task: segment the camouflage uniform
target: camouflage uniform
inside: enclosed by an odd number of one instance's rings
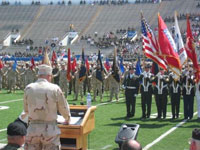
[[[96,101],[96,98],[97,90],[100,97],[100,101],[102,101],[102,96],[103,98],[102,93],[102,88],[103,82],[102,82],[104,78],[104,76],[103,72],[101,72],[102,76],[102,80],[101,82],[98,78],[97,80],[96,73],[97,70],[95,70],[92,75],[92,85],[93,87],[94,99],[92,100]]]
[[[16,144],[7,144],[4,148],[0,149],[1,150],[23,150],[25,149]]]
[[[120,82],[117,82],[113,75],[114,74],[110,74],[108,78],[109,82],[110,96],[110,101],[112,101],[113,96],[115,93],[115,97],[118,102],[118,95],[120,91]]]
[[[62,90],[65,94],[66,97],[67,95],[68,87],[67,86],[68,82],[67,81],[67,70],[65,69],[61,69],[59,72],[59,85]]]
[[[30,68],[26,68],[24,73],[25,77],[25,86],[27,86],[29,84],[34,82],[35,78],[35,71]],[[22,73],[22,75],[23,75],[23,74]]]
[[[25,75],[23,74],[25,70],[25,69],[22,65],[21,68],[18,69],[19,75],[18,76],[20,89],[24,89],[25,87]]]
[[[26,140],[25,149],[30,150],[59,150],[60,148],[60,130],[57,126],[56,119],[57,121],[57,112],[60,112],[63,117],[64,117],[66,121],[69,121],[70,117],[69,106],[65,99],[65,98],[61,89],[56,85],[49,82],[46,79],[40,78],[34,83],[32,83],[28,85],[25,89],[24,98],[24,107],[25,115],[28,114],[28,116],[30,123],[27,132]]]
[[[78,96],[80,91],[81,99],[82,101],[83,99],[83,85],[84,81],[81,81],[80,83],[79,78],[79,71],[81,70],[79,70],[74,73],[75,83],[75,100],[78,100]]]
[[[17,70],[13,70],[13,69],[11,66],[6,73],[8,81],[8,89],[10,93],[12,90],[16,90],[15,89],[17,78],[18,71]]]

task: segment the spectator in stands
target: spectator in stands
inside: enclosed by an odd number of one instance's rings
[[[7,128],[7,136],[8,144],[2,149],[0,150],[23,150],[22,146],[25,142],[25,138],[26,134],[27,133],[26,128],[22,123],[18,122],[12,122],[14,123],[10,123]]]
[[[190,150],[200,150],[200,129],[195,128],[192,132],[192,137],[189,142],[190,142]]]
[[[121,150],[142,150],[142,147],[140,143],[135,140],[130,139],[132,140],[128,140],[124,142],[123,143],[121,147]]]

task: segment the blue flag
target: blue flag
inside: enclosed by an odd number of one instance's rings
[[[125,69],[123,65],[123,58],[120,59],[120,65],[119,63],[120,70],[122,74],[125,72]]]
[[[138,60],[136,64],[136,70],[135,74],[138,75],[140,75],[142,73],[142,69],[140,63],[140,58],[138,58]]]
[[[85,79],[86,75],[86,71],[85,60],[84,49],[82,49],[82,57],[80,69],[79,76],[79,82],[81,82]]]
[[[17,67],[17,62],[16,59],[12,67],[13,71],[16,71]]]

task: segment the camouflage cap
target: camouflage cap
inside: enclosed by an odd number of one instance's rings
[[[48,65],[44,64],[38,66],[39,72],[38,70],[38,75],[52,75],[52,67]]]

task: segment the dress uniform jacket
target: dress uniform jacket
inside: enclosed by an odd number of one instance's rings
[[[147,118],[145,117],[149,118],[151,113],[151,108],[152,98],[152,94],[153,92],[151,80],[152,76],[153,75],[149,72],[144,71],[140,76],[139,79],[141,83],[141,89],[140,87],[141,96],[142,112],[142,118]]]
[[[138,76],[134,75],[135,74],[131,75],[130,74],[130,73],[125,77],[123,85],[125,88],[126,103],[127,111],[127,117],[133,117],[135,114],[135,109],[136,95],[138,94],[139,88],[139,80]]]
[[[190,118],[188,119],[192,119],[193,117],[193,111],[194,103],[195,89],[194,91],[195,84],[193,76],[187,75],[188,76],[184,76],[182,81],[183,85],[183,90],[182,95],[183,93],[184,107],[184,118],[186,119]]]
[[[170,76],[170,81],[169,79],[170,87],[170,94],[171,100],[172,116],[173,120],[175,117],[178,118],[179,118],[179,113],[180,103],[181,89],[181,85],[182,87],[180,80],[182,79],[176,80],[175,80],[173,76],[174,75]]]
[[[163,115],[163,118],[166,118],[167,104],[168,87],[168,85],[167,76],[158,74],[159,75],[156,75],[155,79],[151,81],[156,83],[156,87],[155,85],[154,91],[156,103],[158,115],[157,118],[160,119]]]

